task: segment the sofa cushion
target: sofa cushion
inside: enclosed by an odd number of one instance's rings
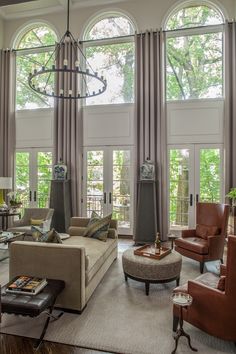
[[[94,211],[93,210],[91,218],[85,231],[83,236],[88,237],[90,237],[98,239],[102,241],[107,241],[108,231],[112,215],[111,213],[103,218],[102,218]]]
[[[36,226],[40,226],[42,223],[43,225],[44,219],[35,219],[31,218],[30,220],[30,224]]]
[[[196,229],[196,236],[200,237],[207,240],[208,236],[213,236],[218,234],[219,232],[219,228],[216,226],[211,226],[199,224],[197,224]]]
[[[201,238],[193,237],[189,237],[184,239],[182,238],[176,239],[175,241],[175,245],[184,249],[200,254],[207,254],[209,250],[208,244],[207,240]]]
[[[111,253],[112,253],[113,249],[117,247],[117,240],[113,239],[107,239],[107,242],[101,242],[98,240],[93,238],[89,238],[78,236],[73,236],[63,242],[64,244],[69,245],[77,245],[85,248],[86,260],[85,259],[86,267],[86,274],[85,272],[86,280],[86,286],[100,268]]]

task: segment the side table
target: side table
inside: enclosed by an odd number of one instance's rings
[[[175,354],[175,353],[177,349],[179,338],[182,336],[186,337],[188,341],[188,344],[191,350],[196,352],[198,351],[197,349],[192,347],[191,342],[190,335],[185,332],[183,328],[183,307],[186,307],[191,305],[193,300],[191,296],[188,294],[178,292],[180,293],[175,293],[172,298],[174,304],[179,306],[180,313],[179,320],[179,329],[177,329],[174,339],[175,339],[175,347],[171,354]]]
[[[8,229],[8,218],[12,216],[19,216],[17,217],[21,218],[21,213],[17,212],[5,211],[1,211],[0,214],[1,219],[2,217],[2,222],[1,229],[4,231]]]
[[[174,234],[168,234],[167,237],[168,235],[168,240],[171,241],[171,249],[173,249],[174,245],[174,241],[178,238],[180,237]]]

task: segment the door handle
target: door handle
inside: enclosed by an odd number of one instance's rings
[[[109,192],[109,202],[111,205],[112,201],[112,194],[113,193]]]
[[[200,195],[196,194],[196,203],[200,202],[199,201],[199,196]]]
[[[36,197],[37,197],[36,191],[34,191],[34,201],[36,201]]]
[[[192,206],[193,204],[193,194],[190,194],[190,196],[189,205]]]
[[[104,204],[106,204],[106,192],[104,192]]]
[[[31,203],[32,199],[32,191],[29,191],[29,200]]]

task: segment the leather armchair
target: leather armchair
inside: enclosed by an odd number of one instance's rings
[[[220,260],[223,264],[223,254],[225,239],[227,235],[227,228],[230,206],[225,204],[211,203],[197,203],[196,220],[197,228],[195,229],[183,230],[181,238],[175,240],[175,250],[184,256],[200,262],[200,272],[203,273],[204,265],[205,262],[215,260]],[[208,233],[202,237],[199,236],[197,231],[198,225],[200,227],[209,228]],[[215,229],[215,233],[211,234],[211,229]]]
[[[32,234],[31,229],[31,219],[43,219],[44,221],[48,221],[48,228],[49,230],[54,210],[55,209],[45,208],[25,208],[23,217],[19,220],[14,221],[10,228],[8,228],[8,231],[13,232],[25,232],[27,236]]]
[[[198,328],[209,334],[225,340],[236,342],[236,332],[235,328],[236,318],[236,256],[236,236],[229,236],[228,239],[227,262],[226,266],[221,265],[221,271],[220,275],[225,275],[225,284],[224,289],[220,290],[216,287],[220,277],[212,273],[205,273],[194,280],[190,280],[187,284],[178,287],[174,289],[174,292],[185,292],[189,294],[193,297],[192,305],[186,308],[183,308],[183,319]],[[174,305],[173,310],[174,319],[173,324],[173,330],[176,331],[179,318],[179,310],[178,306]]]

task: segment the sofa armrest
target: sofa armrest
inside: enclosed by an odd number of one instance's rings
[[[81,311],[85,305],[85,248],[80,246],[60,244],[32,242],[24,241],[18,241],[11,243],[10,248],[9,279],[11,279],[19,275],[25,275],[36,276],[46,278],[65,280],[65,288],[58,298],[56,305],[60,307],[74,310]]]
[[[182,230],[182,238],[195,237],[196,235],[196,230],[194,229],[189,229],[187,230]]]
[[[108,231],[108,238],[117,239],[118,238],[118,234],[116,229],[112,228],[109,228]]]

